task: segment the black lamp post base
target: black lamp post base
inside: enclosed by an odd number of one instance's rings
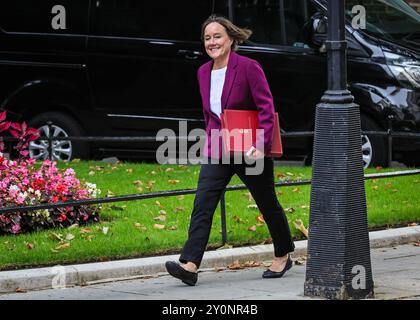
[[[340,300],[359,299],[363,299],[374,298],[373,283],[372,281],[370,284],[367,284],[366,289],[361,289],[355,290],[350,286],[335,287],[331,287],[319,285],[314,285],[305,283],[304,288],[304,295],[307,296],[317,297],[321,297],[332,300]]]
[[[311,205],[309,227],[308,254],[305,288],[305,295],[311,295],[334,299],[357,299],[373,296],[373,284],[371,266],[366,201],[362,160],[360,118],[358,105],[351,103],[322,103],[317,106],[316,115],[313,167],[311,191]],[[349,100],[346,96],[342,98]]]

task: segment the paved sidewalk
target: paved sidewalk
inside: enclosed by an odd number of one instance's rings
[[[154,278],[96,284],[88,286],[38,291],[0,295],[0,300],[58,299],[63,300],[90,300],[94,299],[107,300],[197,300],[246,300],[277,299],[298,300],[311,298],[303,296],[303,288],[305,277],[305,265],[296,265],[281,279],[261,279],[264,267],[248,268],[234,271],[228,270],[216,272],[213,268],[199,273],[199,278],[197,286],[193,287],[186,286],[179,281],[166,274],[162,274]],[[420,300],[420,247],[410,244],[393,247],[373,249],[371,254],[376,299],[413,299]]]

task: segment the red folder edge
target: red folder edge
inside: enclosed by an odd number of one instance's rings
[[[239,129],[231,126],[236,122],[238,122],[234,120],[241,116],[249,116],[254,120],[256,116],[256,120],[250,122],[258,127],[258,111],[254,110],[247,110],[225,109],[223,113],[220,114],[221,122],[222,129],[228,129],[228,130]],[[281,157],[283,154],[282,144],[280,130],[279,121],[279,117],[277,112],[275,112],[275,122],[273,130],[272,148],[271,149],[270,155],[277,157]],[[238,148],[238,146],[231,147],[230,138],[235,139],[224,130],[222,132],[222,137],[224,149],[225,154],[231,154],[237,152],[245,152],[248,150],[243,150],[244,146],[243,145]],[[255,143],[256,139],[256,131],[257,127],[252,126],[252,142]]]

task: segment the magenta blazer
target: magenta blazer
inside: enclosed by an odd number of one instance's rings
[[[226,76],[221,99],[222,109],[239,109],[258,110],[259,120],[259,129],[264,129],[264,150],[265,156],[271,156],[272,135],[274,124],[274,107],[272,95],[264,73],[260,64],[255,60],[239,55],[235,52],[231,51],[227,67]],[[200,67],[197,74],[202,101],[206,132],[206,142],[204,151],[204,155],[220,159],[222,154],[222,144],[221,137],[219,140],[219,150],[218,154],[211,154],[211,129],[221,129],[220,118],[210,110],[210,95],[211,73],[213,66],[213,59]]]

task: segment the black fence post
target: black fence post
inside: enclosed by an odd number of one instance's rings
[[[52,121],[47,121],[48,129],[48,158],[51,162],[53,160],[52,147],[53,136],[52,129]]]
[[[393,122],[392,124],[393,117],[394,116],[390,115],[388,117],[388,122],[387,139],[388,161],[388,167],[391,167],[392,162],[393,146],[393,136],[392,138],[393,132],[393,127],[392,129]]]
[[[225,194],[226,190],[224,190],[221,197],[220,201],[221,211],[221,219],[222,237],[222,242],[224,246],[227,242],[227,235],[226,216],[225,198]]]

